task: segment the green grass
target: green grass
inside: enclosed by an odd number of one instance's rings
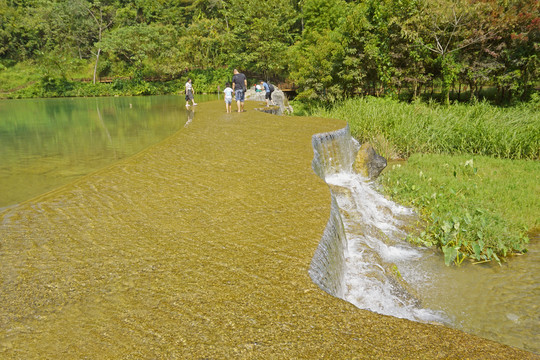
[[[413,207],[420,215],[423,221],[422,231],[408,238],[411,242],[428,246],[437,246],[443,251],[446,263],[461,263],[466,257],[476,261],[500,261],[511,254],[525,252],[528,241],[527,233],[539,230],[540,198],[540,113],[538,96],[533,96],[532,102],[513,107],[502,108],[483,103],[443,106],[432,103],[416,102],[409,104],[388,99],[370,98],[352,99],[326,107],[320,107],[309,110],[312,115],[348,120],[352,135],[362,142],[371,142],[379,153],[389,159],[403,158],[409,161],[386,172],[379,179],[386,194],[397,202]]]
[[[485,155],[500,158],[523,159],[540,159],[540,111],[539,103],[535,102],[511,108],[503,108],[492,106],[485,102],[468,105],[464,104],[444,106],[433,103],[414,102],[410,104],[402,103],[394,100],[368,97],[360,99],[351,99],[329,109],[317,108],[312,115],[341,118],[349,121],[352,135],[362,142],[370,142],[387,158],[407,157],[414,153],[467,154]]]
[[[28,63],[19,63],[11,67],[7,67],[0,64],[0,97],[6,93],[14,89],[23,88],[27,85],[34,82],[39,81],[42,76],[41,72],[37,71]]]
[[[384,188],[384,192],[397,202],[409,206],[414,207],[426,224],[425,228],[420,233],[409,237],[411,242],[427,246],[436,245],[442,249],[447,264],[454,262],[459,263],[468,257],[476,261],[496,260],[513,253],[524,251],[528,240],[526,233],[540,229],[540,161],[498,159],[482,156],[457,156],[433,154],[415,154],[409,158],[405,166],[394,166],[379,179]]]

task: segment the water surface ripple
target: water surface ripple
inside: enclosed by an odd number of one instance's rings
[[[116,358],[258,358],[262,359],[315,358],[432,358],[533,359],[535,355],[450,329],[377,314],[357,308],[320,290],[311,280],[307,270],[329,216],[330,198],[328,186],[311,170],[311,135],[343,127],[345,123],[320,119],[276,117],[251,111],[241,114],[224,115],[221,101],[198,106],[189,126],[154,147],[37,198],[0,213],[0,357],[7,359],[56,358],[91,359]]]

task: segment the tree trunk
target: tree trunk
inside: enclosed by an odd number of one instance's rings
[[[96,84],[96,80],[97,70],[99,59],[101,50],[99,47],[96,56],[96,60],[94,68],[93,77],[93,84]]]

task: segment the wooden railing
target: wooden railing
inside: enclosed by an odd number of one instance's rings
[[[277,87],[281,90],[285,92],[290,92],[295,91],[299,88],[295,85],[297,84],[286,82],[281,82],[277,84]]]

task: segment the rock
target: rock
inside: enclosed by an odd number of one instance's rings
[[[364,143],[360,148],[356,156],[355,162],[353,164],[353,169],[355,172],[372,180],[378,177],[382,170],[387,166],[387,162],[385,158],[377,154],[372,146],[368,143]]]
[[[259,101],[264,102],[265,100],[265,93],[264,91],[258,92],[255,91],[254,87],[250,87],[252,88],[248,88],[245,94],[245,100],[255,101]]]

